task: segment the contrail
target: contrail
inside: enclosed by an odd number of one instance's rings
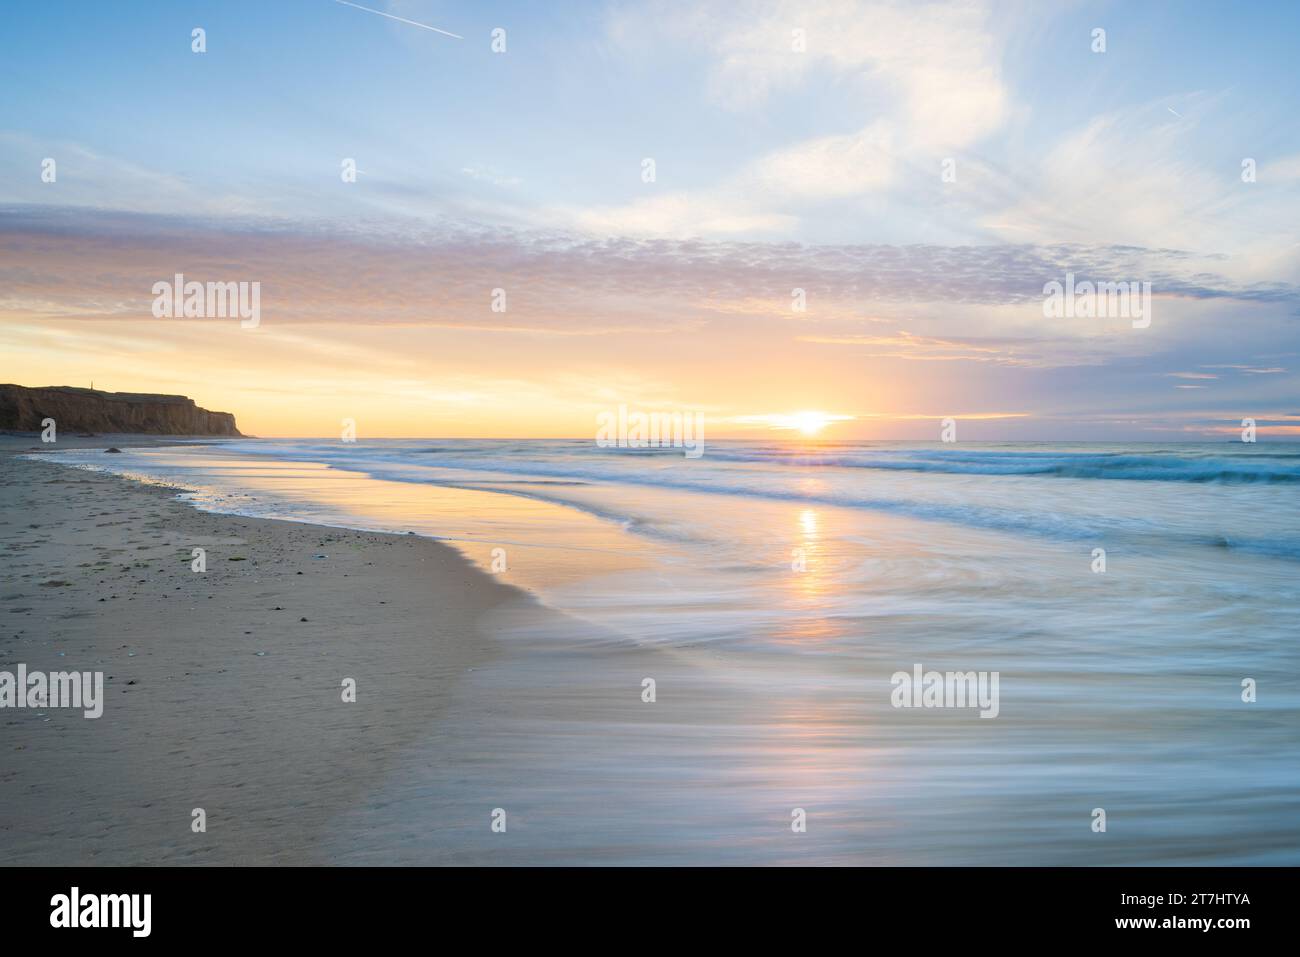
[[[348,0],[335,0],[335,2],[369,12],[445,35],[460,40],[464,37],[432,26],[396,16],[385,12],[361,6]]]

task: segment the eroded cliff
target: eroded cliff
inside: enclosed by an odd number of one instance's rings
[[[53,418],[59,430],[65,432],[100,432],[184,435],[240,435],[233,414],[200,409],[191,398],[179,395],[117,393],[63,386],[34,388],[5,384],[0,386],[0,429],[40,432],[44,418]]]

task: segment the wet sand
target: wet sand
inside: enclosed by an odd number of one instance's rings
[[[5,560],[0,588],[0,670],[103,671],[105,705],[98,720],[71,709],[0,709],[0,844],[6,864],[328,864],[358,848],[384,856],[382,836],[336,829],[340,816],[356,813],[406,744],[433,742],[455,684],[494,653],[479,621],[493,608],[534,604],[524,593],[475,568],[450,547],[426,538],[361,532],[200,512],[174,499],[177,490],[15,457],[40,441],[8,435],[0,439],[0,541]],[[112,436],[60,442],[58,447],[167,443],[165,439]],[[206,572],[192,571],[192,548],[206,549]],[[343,702],[343,681],[356,679],[356,703]],[[191,828],[196,807],[206,813],[206,833]]]

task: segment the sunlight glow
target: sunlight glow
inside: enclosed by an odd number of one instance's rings
[[[795,417],[798,429],[805,435],[815,435],[831,421],[826,414],[813,411],[798,413]]]
[[[806,410],[792,413],[777,413],[739,417],[736,421],[741,423],[767,426],[772,429],[796,431],[810,437],[819,433],[831,423],[852,420],[855,416],[834,414],[813,410]]]

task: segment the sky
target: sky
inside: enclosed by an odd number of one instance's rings
[[[359,436],[591,436],[596,414],[618,408],[704,415],[710,437],[763,437],[821,421],[821,438],[937,439],[947,417],[966,439],[1150,441],[1236,437],[1249,416],[1263,439],[1300,437],[1300,71],[1294,67],[1300,4],[959,2],[895,3],[871,0],[505,3],[428,0],[48,3],[8,6],[0,30],[0,381],[186,394],[257,435],[329,435],[354,418]],[[190,281],[260,283],[260,320],[155,316],[154,285],[180,274]],[[1118,315],[1047,315],[1044,288],[1071,275],[1081,281],[1150,283],[1149,324]]]

